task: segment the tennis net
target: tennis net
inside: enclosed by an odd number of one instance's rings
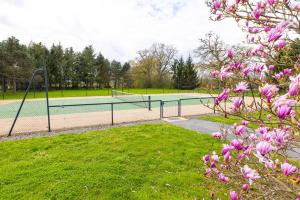
[[[116,90],[112,90],[112,97],[116,98],[125,102],[128,102],[140,107],[147,108],[149,108],[149,100],[148,96],[139,94],[129,93],[121,91]]]

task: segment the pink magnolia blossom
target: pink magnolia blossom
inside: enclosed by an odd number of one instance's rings
[[[217,97],[215,101],[215,105],[219,105],[222,101],[227,99],[229,95],[229,91],[231,90],[227,89],[224,89],[222,93]]]
[[[280,129],[274,129],[274,139],[277,144],[278,145],[282,145],[287,142],[288,133],[287,133],[284,131]]]
[[[250,134],[248,137],[248,139],[252,141],[255,141],[259,138],[254,134]]]
[[[214,10],[219,10],[221,6],[221,1],[219,0],[214,0],[212,5]]]
[[[238,125],[240,126],[237,126],[235,130],[235,134],[240,136],[241,135],[245,133],[247,129],[247,127],[243,125]]]
[[[230,47],[230,49],[228,49],[227,54],[228,57],[232,59],[233,57],[233,51]]]
[[[231,158],[230,152],[228,151],[224,156],[224,161],[226,162],[230,160]]]
[[[282,49],[284,46],[285,48],[286,42],[283,40],[279,41],[276,45],[277,49]]]
[[[268,42],[277,41],[283,34],[285,30],[289,25],[289,22],[287,21],[283,21],[276,26],[276,27],[271,29],[268,34]]]
[[[288,68],[286,68],[283,70],[283,74],[286,76],[290,76],[292,73],[292,69]]]
[[[284,119],[291,113],[292,109],[291,107],[286,104],[283,105],[278,107],[277,112],[278,112],[278,116],[280,119]]]
[[[270,143],[265,141],[263,141],[259,142],[256,146],[256,149],[258,153],[264,156],[265,155],[271,152],[274,148]]]
[[[261,135],[262,135],[266,134],[269,130],[269,128],[267,127],[262,126],[260,127],[255,131],[258,133]]]
[[[240,108],[243,102],[244,101],[240,98],[236,98],[234,101],[233,107],[231,111],[233,113]]]
[[[251,70],[251,67],[247,67],[242,70],[243,76],[247,76]]]
[[[254,18],[259,19],[261,15],[262,11],[262,9],[258,8],[255,9],[251,12],[253,13],[251,13]]]
[[[213,172],[210,168],[207,168],[205,171],[204,175],[207,176],[211,175]]]
[[[248,90],[248,83],[244,82],[239,82],[241,83],[237,84],[234,90],[234,92],[238,93],[242,93]]]
[[[269,104],[270,102],[273,96],[274,97],[276,95],[279,89],[275,86],[277,85],[272,85],[267,83],[267,84],[262,87],[259,88],[260,93],[264,96],[265,96],[268,102]]]
[[[219,176],[219,180],[226,183],[227,182],[229,181],[229,178],[227,177],[222,173],[220,173]]]
[[[281,164],[281,169],[285,176],[289,176],[290,174],[294,173],[298,170],[297,167],[292,165],[285,162],[286,163]]]
[[[242,188],[244,192],[247,192],[249,189],[249,185],[247,184],[243,184]]]
[[[220,132],[214,132],[216,133],[212,133],[212,135],[215,139],[216,138],[220,139],[222,137],[222,133]]]
[[[230,199],[233,200],[238,200],[238,193],[234,191],[231,191],[230,194]]]
[[[245,126],[248,126],[249,124],[249,122],[245,120],[242,120],[242,124]]]
[[[268,68],[269,71],[274,71],[272,70],[276,67],[274,65],[270,65]]]
[[[300,11],[300,3],[294,3],[292,6],[292,10],[295,11]]]
[[[229,68],[228,67],[224,68],[226,67],[222,67],[219,74],[219,78],[222,80],[228,79],[227,78],[232,76],[234,74],[231,72],[229,72]]]
[[[223,144],[223,147],[221,153],[222,151],[222,155],[226,155],[225,154],[233,149],[233,147],[229,145],[225,144]]]
[[[243,169],[242,167],[242,174],[244,178],[248,179],[250,184],[252,184],[252,181],[255,180],[259,179],[260,177],[260,176],[257,172],[256,170],[252,169],[247,165],[244,165]]]
[[[219,157],[216,153],[214,150],[211,157],[213,161],[217,163],[219,161]]]
[[[238,150],[242,150],[243,148],[243,140],[237,139],[233,139],[231,142],[231,144],[234,148]]]
[[[268,4],[271,6],[275,4],[277,0],[267,0]]]
[[[297,96],[299,92],[300,88],[300,85],[297,83],[291,83],[289,87],[289,91],[288,92],[290,96]]]
[[[277,80],[279,80],[284,77],[284,76],[283,72],[278,73],[274,74],[274,76],[273,77]]]
[[[207,154],[203,156],[203,160],[206,165],[210,159],[210,155]]]

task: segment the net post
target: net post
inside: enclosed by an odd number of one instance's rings
[[[114,105],[115,104],[111,103],[111,124],[113,127],[114,123]]]
[[[49,101],[49,97],[48,90],[49,92],[48,83],[48,77],[47,68],[45,64],[44,63],[43,70],[44,74],[45,90],[46,100],[47,112],[48,128],[48,132],[51,132],[51,125],[50,116]]]
[[[148,106],[150,112],[152,110],[151,103],[151,96],[149,94],[148,99]]]
[[[14,128],[16,122],[18,118],[22,108],[24,104],[26,98],[28,94],[34,80],[37,73],[41,71],[41,69],[37,69],[33,74],[30,81],[28,86],[25,92],[25,94],[20,105],[16,115],[14,119],[13,123],[8,134],[8,137],[12,135],[11,134]]]
[[[181,99],[179,99],[178,102],[178,116],[181,117]]]
[[[160,110],[161,118],[160,116],[161,119],[164,118],[163,111],[164,102],[161,100],[160,103]]]

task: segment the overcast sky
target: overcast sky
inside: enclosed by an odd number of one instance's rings
[[[215,22],[209,21],[209,9],[205,4],[205,0],[0,0],[0,39],[3,40],[10,36],[15,36],[23,43],[28,44],[30,41],[41,42],[49,47],[54,43],[60,43],[65,47],[71,46],[80,51],[86,46],[92,44],[97,52],[101,51],[104,56],[113,59],[119,60],[123,62],[135,58],[137,51],[148,47],[153,43],[160,42],[173,45],[178,49],[179,53],[185,56],[192,53],[199,43],[198,39],[204,36],[208,31],[214,31],[219,34],[224,41],[230,44],[238,43],[244,40],[244,36],[233,21],[219,22]]]

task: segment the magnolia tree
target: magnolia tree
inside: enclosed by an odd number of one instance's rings
[[[300,3],[296,1],[283,0],[209,0],[208,4],[211,8],[211,19],[217,21],[227,18],[234,18],[242,30],[246,31],[249,47],[243,54],[244,59],[239,60],[234,51],[229,48],[227,55],[230,62],[220,70],[212,72],[212,76],[220,79],[225,87],[224,91],[216,98],[214,105],[217,110],[232,115],[239,116],[243,119],[239,124],[235,124],[229,129],[224,129],[212,135],[224,141],[223,147],[220,153],[213,152],[204,156],[203,160],[207,167],[205,173],[206,177],[215,178],[229,186],[228,194],[232,200],[250,198],[273,199],[300,199],[300,176],[295,158],[299,160],[300,156],[295,151],[299,147],[300,109],[300,56],[293,68],[287,68],[276,74],[271,72],[277,67],[273,65],[267,65],[283,47],[291,42],[300,35]]]

